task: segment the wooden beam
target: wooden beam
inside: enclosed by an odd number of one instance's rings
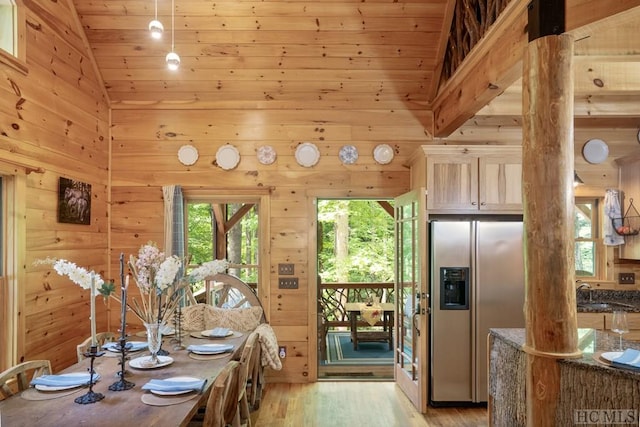
[[[228,231],[227,232],[232,229],[235,224],[242,219],[242,217],[252,209],[254,205],[253,203],[248,203],[241,206],[238,210],[225,224],[225,231]]]
[[[574,203],[573,182],[574,147],[573,136],[573,74],[572,70],[573,50],[573,36],[565,34],[542,37],[530,43],[524,58],[523,101],[523,214],[524,218],[526,290],[525,303],[527,370],[526,392],[527,426],[552,426],[556,424],[556,410],[560,400],[560,374],[557,359],[582,356],[577,347],[577,316],[576,312],[573,210]]]
[[[518,2],[512,1],[486,35],[471,52],[454,75],[440,91],[434,102],[434,119],[435,137],[446,137],[492,100],[503,92],[521,77],[522,52],[527,44],[527,11],[526,2]],[[624,22],[635,19],[640,13],[640,0],[592,0],[567,0],[566,27],[576,38],[587,36],[600,26],[610,26],[619,21]]]
[[[378,201],[378,203],[393,219],[394,215],[394,209],[392,205],[389,202],[385,201]]]

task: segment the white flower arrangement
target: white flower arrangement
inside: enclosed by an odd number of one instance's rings
[[[92,279],[96,289],[102,288],[104,281],[99,275],[93,271],[90,272],[84,268],[78,266],[74,263],[63,259],[47,258],[43,260],[37,260],[33,263],[36,265],[41,264],[53,264],[53,268],[60,276],[67,276],[74,283],[79,285],[84,289],[90,290],[92,285]]]
[[[189,275],[189,281],[192,283],[204,280],[207,277],[212,276],[219,273],[225,272],[229,267],[229,262],[224,259],[222,260],[215,260],[206,262],[202,264],[198,267],[192,270]]]
[[[130,256],[129,266],[141,294],[141,304],[133,297],[131,306],[128,304],[136,316],[145,323],[166,323],[177,307],[179,301],[176,292],[187,284],[178,276],[183,265],[181,258],[175,256],[165,257],[154,242],[149,242],[140,248],[137,257]],[[163,295],[167,296],[163,302]]]

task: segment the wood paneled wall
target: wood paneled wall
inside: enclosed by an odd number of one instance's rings
[[[27,206],[9,206],[10,210],[24,211],[19,220],[25,222],[23,234],[16,237],[25,257],[16,260],[17,269],[8,279],[19,295],[18,362],[31,359],[50,359],[55,371],[76,361],[76,345],[90,334],[89,309],[89,292],[56,273],[49,266],[33,265],[33,261],[48,257],[65,259],[101,273],[106,270],[109,228],[108,219],[108,132],[109,108],[87,52],[82,31],[72,8],[65,0],[56,1],[25,1],[26,35],[26,74],[4,63],[0,64],[0,164],[2,173],[26,177],[25,193],[20,198]],[[90,183],[92,187],[91,225],[62,224],[57,221],[57,206],[59,176]],[[97,305],[98,329],[106,328],[105,310],[100,298]]]
[[[140,245],[150,240],[162,242],[163,214],[161,185],[178,183],[186,189],[204,187],[216,189],[272,187],[268,247],[269,258],[261,261],[270,265],[268,319],[275,330],[281,345],[287,345],[288,354],[282,371],[271,373],[278,381],[309,382],[309,345],[315,341],[315,332],[309,329],[310,314],[316,307],[309,307],[310,285],[315,282],[315,273],[309,271],[315,260],[309,259],[309,243],[315,239],[315,211],[310,200],[316,197],[352,197],[391,198],[409,190],[409,170],[405,165],[407,157],[427,139],[423,126],[431,120],[429,112],[370,110],[301,110],[114,110],[112,118],[113,155],[112,174],[112,264],[115,268],[119,252],[135,253]],[[304,141],[314,142],[322,153],[319,163],[310,169],[298,165],[294,156],[296,146]],[[215,152],[226,143],[235,144],[241,155],[240,163],[234,170],[226,171],[215,165]],[[299,282],[298,290],[279,290],[277,284],[277,263],[293,263]],[[395,158],[389,165],[378,165],[371,152],[378,143],[388,143],[395,148]],[[199,151],[199,160],[193,166],[184,166],[178,160],[177,151],[184,144],[193,144]],[[277,152],[277,161],[271,165],[261,165],[256,158],[257,147],[269,143]],[[354,165],[343,165],[337,155],[344,144],[356,145],[360,156]]]

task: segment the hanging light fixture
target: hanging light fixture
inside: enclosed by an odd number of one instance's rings
[[[169,69],[170,70],[174,71],[178,69],[180,64],[180,59],[179,55],[175,51],[174,41],[175,21],[175,13],[174,0],[172,0],[171,22],[171,52],[166,55],[166,62]]]
[[[157,10],[157,0],[155,0],[155,12],[154,19],[149,23],[149,27],[148,27],[151,34],[152,38],[156,39],[160,39],[164,30],[163,24],[159,21],[157,15],[158,15]]]

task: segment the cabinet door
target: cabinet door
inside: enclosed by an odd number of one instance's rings
[[[591,328],[601,330],[605,329],[605,313],[588,313],[577,313],[577,324],[578,328]]]
[[[478,160],[477,156],[434,155],[427,158],[427,209],[436,210],[478,211]]]
[[[623,208],[622,213],[625,213],[629,205],[629,200],[633,199],[635,207],[640,207],[640,161],[625,164],[621,167],[620,176],[620,185],[624,193]],[[640,234],[633,236],[625,236],[625,244],[620,246],[620,258],[640,260]],[[634,223],[637,223],[638,218],[634,218]]]
[[[522,168],[521,153],[508,153],[510,154],[490,155],[480,157],[479,162],[479,210],[504,211],[522,211]]]

